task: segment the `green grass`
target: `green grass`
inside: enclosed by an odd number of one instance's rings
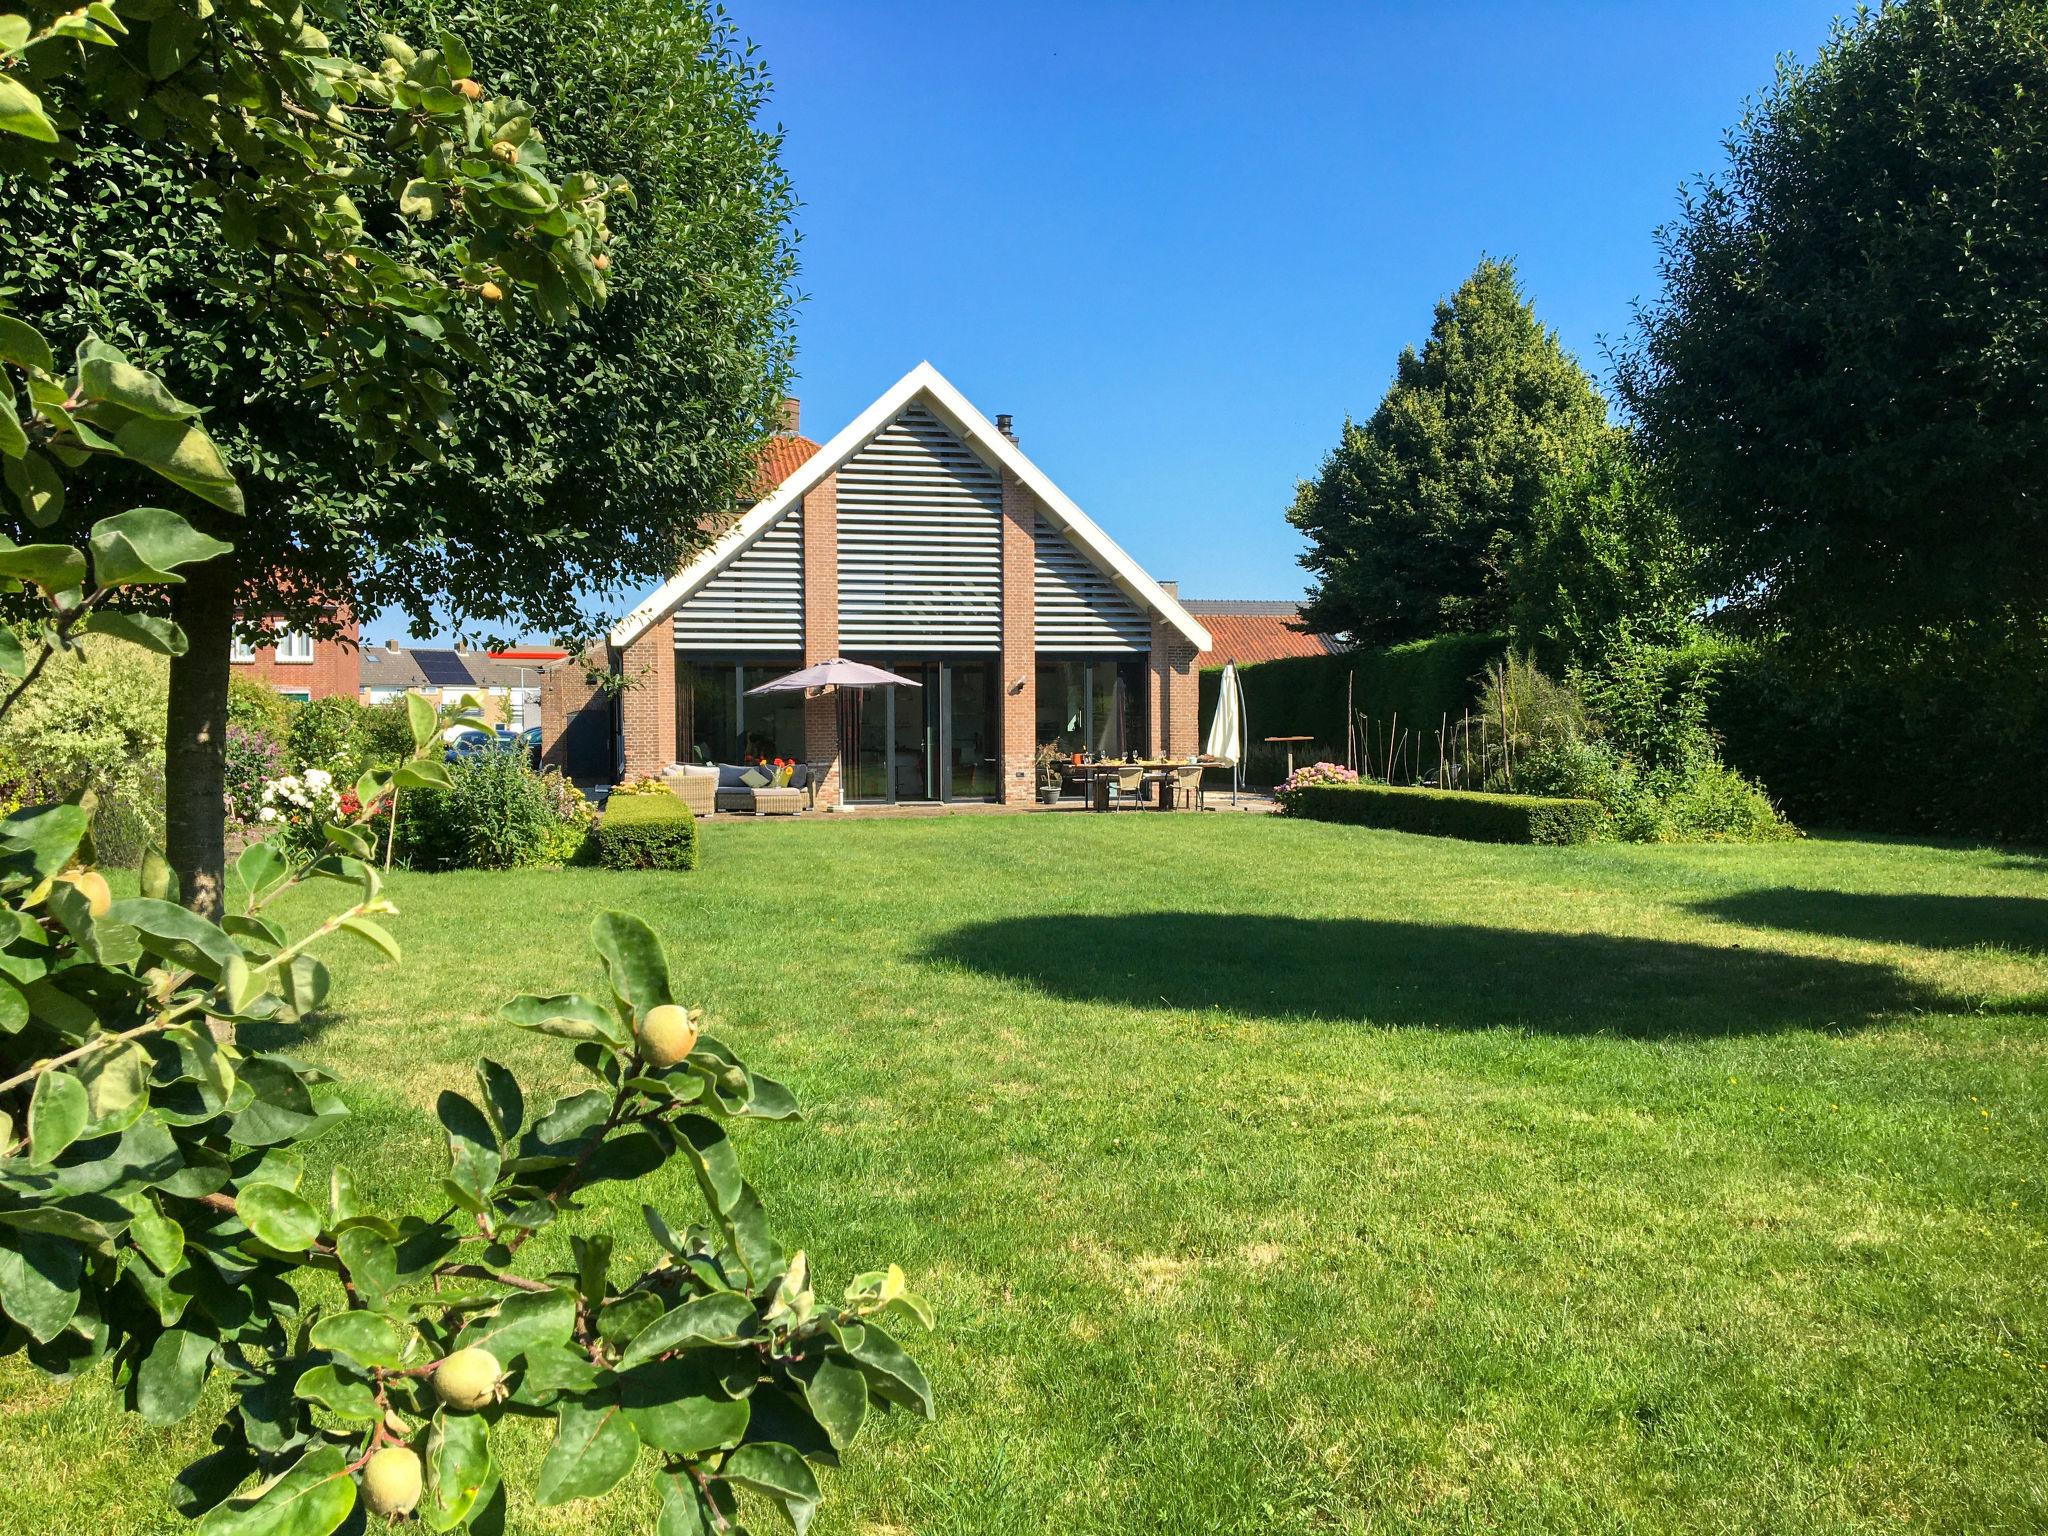
[[[338,950],[339,1011],[298,1048],[346,1075],[360,1120],[330,1143],[377,1199],[431,1204],[441,1154],[428,1106],[482,1051],[564,1082],[556,1047],[491,1022],[503,996],[593,984],[588,921],[605,906],[634,909],[664,933],[680,982],[754,1063],[800,1091],[805,1122],[748,1129],[741,1153],[783,1231],[834,1281],[894,1257],[938,1308],[939,1328],[919,1344],[941,1402],[936,1425],[893,1420],[828,1481],[820,1533],[2038,1530],[2048,1525],[2048,1119],[2048,862],[2010,853],[1834,841],[1755,847],[1504,848],[1254,817],[1136,816],[708,824],[698,872],[409,876],[393,883],[409,968]],[[159,1492],[198,1439],[113,1414],[106,1386],[54,1387],[0,1361],[0,1531],[178,1529]],[[652,1528],[639,1490],[592,1508],[512,1511],[518,1531],[612,1533]],[[586,1216],[644,1255],[636,1192],[609,1189]],[[653,1195],[671,1213],[691,1207],[680,1171]],[[513,1432],[509,1455],[530,1467],[537,1445]]]

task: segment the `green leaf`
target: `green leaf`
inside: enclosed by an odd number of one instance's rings
[[[700,1115],[684,1115],[674,1123],[680,1135],[683,1150],[691,1162],[701,1188],[713,1211],[721,1216],[731,1211],[742,1193],[743,1183],[736,1155],[724,1130],[717,1122]]]
[[[437,1101],[437,1115],[447,1132],[451,1179],[480,1201],[487,1199],[497,1181],[501,1165],[501,1158],[491,1124],[485,1113],[465,1097],[451,1090],[443,1090]]]
[[[453,784],[444,761],[431,759],[420,759],[401,765],[393,775],[394,786],[403,789],[449,789]]]
[[[206,562],[231,551],[232,545],[199,532],[185,518],[167,509],[144,506],[97,521],[89,537],[95,582],[102,587],[175,583],[182,579],[174,573],[182,566]]]
[[[662,1496],[655,1536],[713,1536],[719,1528],[703,1500],[695,1479],[685,1472],[664,1469],[655,1477]]]
[[[39,97],[11,75],[0,75],[0,133],[10,133],[39,142],[53,144],[59,141],[56,129],[44,111]]]
[[[449,1412],[436,1412],[425,1458],[425,1490],[417,1515],[430,1531],[445,1532],[464,1525],[490,1478],[492,1465],[489,1442],[489,1423],[482,1414]]]
[[[171,1275],[183,1260],[184,1244],[183,1230],[179,1223],[146,1204],[130,1225],[129,1236],[153,1267],[166,1276]]]
[[[501,1017],[515,1026],[542,1034],[573,1040],[602,1040],[619,1050],[631,1048],[631,1035],[613,1012],[579,995],[565,994],[550,996],[521,995],[504,1004],[500,1011]]]
[[[358,1309],[326,1314],[313,1324],[309,1337],[314,1348],[327,1350],[362,1366],[395,1368],[403,1363],[407,1332],[399,1322],[384,1314]]]
[[[31,1160],[36,1163],[52,1163],[82,1132],[89,1119],[88,1095],[85,1086],[76,1078],[61,1070],[46,1071],[37,1081],[28,1113]]]
[[[203,1390],[214,1347],[213,1340],[198,1333],[173,1328],[162,1334],[139,1366],[135,1378],[134,1393],[137,1408],[145,1422],[161,1428],[187,1418],[196,1407]]]
[[[279,1478],[250,1495],[219,1505],[197,1524],[198,1536],[327,1536],[341,1525],[355,1506],[356,1485],[348,1470],[348,1455],[340,1446],[326,1445],[310,1452]]]
[[[568,1343],[574,1328],[577,1302],[566,1290],[526,1293],[506,1299],[495,1313],[473,1319],[457,1339],[457,1348],[478,1346],[486,1348],[505,1366],[531,1349]]]
[[[0,577],[12,578],[54,594],[77,590],[86,580],[86,563],[83,555],[74,547],[59,544],[11,545],[0,534]]]
[[[65,493],[62,478],[46,456],[32,449],[25,449],[18,459],[9,458],[0,462],[0,473],[21,507],[26,520],[34,527],[49,527],[59,519],[65,506]]]
[[[419,693],[408,691],[405,696],[408,721],[415,750],[422,750],[435,739],[438,722],[437,713],[432,703]]]
[[[104,635],[124,641],[156,654],[172,657],[184,656],[189,648],[187,636],[177,624],[165,618],[108,610],[97,610],[87,616],[80,628],[84,632]]]
[[[343,919],[339,925],[340,929],[363,939],[395,961],[402,960],[402,953],[395,939],[379,924],[367,918],[358,916]]]
[[[321,1214],[314,1205],[296,1193],[269,1184],[259,1184],[238,1190],[236,1202],[239,1215],[254,1236],[269,1247],[287,1252],[303,1252],[312,1246],[322,1228]]]
[[[0,1232],[0,1308],[38,1342],[48,1343],[60,1333],[77,1312],[82,1268],[82,1251],[71,1242],[33,1231]]]
[[[635,1018],[642,1018],[650,1009],[673,1001],[665,958],[659,939],[645,922],[631,914],[606,910],[595,919],[592,929],[593,941],[604,964],[615,995]]]
[[[513,1072],[494,1060],[486,1057],[479,1059],[476,1070],[480,1087],[484,1096],[484,1104],[500,1143],[509,1143],[516,1139],[523,1125],[525,1111],[523,1091]]]
[[[928,1420],[934,1416],[930,1389],[924,1374],[907,1352],[879,1327],[869,1324],[845,1330],[844,1345],[847,1351],[865,1370],[871,1390],[878,1396],[911,1410]]]
[[[799,1534],[805,1530],[821,1494],[816,1479],[801,1454],[789,1446],[768,1441],[741,1446],[723,1466],[720,1473],[729,1481],[776,1499]]]
[[[305,1371],[298,1379],[293,1391],[299,1399],[316,1404],[339,1418],[352,1422],[369,1423],[381,1419],[383,1413],[368,1382],[345,1373],[332,1364],[322,1364]]]
[[[641,1443],[619,1404],[601,1399],[565,1401],[560,1410],[555,1436],[539,1469],[534,1490],[535,1502],[544,1507],[599,1495],[616,1485],[632,1468]]]
[[[19,678],[25,676],[30,664],[28,656],[17,633],[10,627],[0,626],[0,676]]]
[[[12,460],[22,459],[28,450],[28,440],[21,424],[11,380],[0,374],[0,456]],[[4,76],[0,76],[0,92],[4,92],[8,82]]]
[[[624,1372],[693,1342],[736,1343],[744,1330],[757,1316],[753,1302],[739,1293],[717,1293],[693,1299],[661,1315],[636,1336],[621,1357],[617,1368]]]
[[[38,369],[46,373],[53,372],[57,364],[46,341],[38,330],[15,316],[0,314],[0,358],[26,369]]]
[[[110,403],[143,417],[164,420],[186,420],[197,416],[197,409],[174,396],[155,375],[131,363],[119,350],[102,341],[81,350],[78,372],[79,391],[86,400]]]
[[[116,431],[113,442],[122,455],[213,504],[239,516],[243,510],[243,498],[237,482],[209,436],[192,421],[154,419],[137,416]]]
[[[145,897],[176,904],[179,894],[176,876],[162,850],[153,845],[144,850],[139,877],[139,892]]]
[[[256,842],[248,846],[236,860],[235,871],[247,894],[251,905],[259,904],[290,876],[291,868],[282,854],[269,842]]]
[[[807,1373],[799,1367],[806,1402],[817,1421],[825,1430],[835,1448],[843,1451],[853,1442],[863,1424],[868,1406],[868,1390],[864,1374],[854,1366],[828,1356],[812,1363]]]
[[[216,926],[181,907],[165,900],[137,897],[114,902],[102,921],[127,925],[140,931],[145,950],[216,983],[220,980],[229,959],[240,953],[233,940]]]
[[[745,1398],[735,1400],[725,1392],[722,1363],[703,1356],[686,1355],[638,1368],[620,1378],[621,1405],[641,1440],[667,1454],[692,1455],[738,1442],[747,1430],[751,1410]]]
[[[471,54],[465,43],[455,34],[445,30],[438,33],[438,40],[449,75],[457,80],[472,76],[474,68]]]
[[[338,1257],[346,1266],[359,1295],[370,1306],[381,1306],[398,1283],[396,1250],[387,1238],[366,1225],[347,1228],[337,1233],[335,1241]]]

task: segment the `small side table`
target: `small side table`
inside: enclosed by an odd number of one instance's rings
[[[791,787],[764,787],[752,791],[756,814],[763,815],[795,815],[804,809],[804,791]]]
[[[1302,735],[1292,736],[1270,736],[1263,739],[1269,744],[1282,744],[1286,745],[1287,767],[1287,776],[1291,778],[1294,771],[1294,745],[1312,741],[1313,737]]]

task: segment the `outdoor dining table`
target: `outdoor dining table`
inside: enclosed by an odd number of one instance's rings
[[[1160,759],[1110,760],[1088,763],[1064,763],[1059,765],[1064,775],[1084,781],[1088,786],[1088,804],[1091,811],[1109,811],[1108,783],[1120,773],[1135,769],[1169,775],[1158,781],[1157,809],[1170,811],[1173,807],[1173,789],[1172,770],[1194,766],[1217,766],[1217,760],[1202,757],[1195,759]]]

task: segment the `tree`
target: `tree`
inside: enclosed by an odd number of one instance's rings
[[[1305,616],[1313,627],[1364,643],[1387,644],[1449,632],[1483,632],[1505,627],[1508,599],[1502,568],[1551,480],[1583,463],[1599,441],[1606,407],[1592,381],[1543,327],[1519,289],[1511,263],[1484,260],[1449,300],[1438,304],[1431,335],[1420,354],[1405,349],[1386,397],[1366,424],[1348,423],[1315,479],[1301,482],[1289,519],[1312,543],[1302,562],[1317,578]]]
[[[1532,509],[1529,525],[1513,552],[1504,575],[1515,641],[1557,667],[1596,665],[1621,641],[1660,647],[1679,644],[1695,630],[1704,599],[1698,580],[1698,555],[1681,534],[1665,492],[1640,459],[1631,435],[1618,430],[1604,434],[1593,454],[1575,470],[1554,480]]]
[[[1778,633],[1820,663],[1855,640],[1871,659],[1923,650],[1931,631],[1969,624],[2023,632],[2048,610],[2040,575],[2048,557],[2048,196],[2048,9],[2035,0],[1918,0],[1861,12],[1838,26],[1810,68],[1787,61],[1729,136],[1726,171],[1684,192],[1679,217],[1659,232],[1664,292],[1640,311],[1634,341],[1619,359],[1619,391],[1675,492],[1688,530],[1706,548],[1715,585],[1758,630]]]
[[[182,1471],[174,1500],[205,1536],[329,1536],[360,1512],[443,1531],[503,1530],[506,1500],[492,1430],[507,1413],[554,1421],[532,1494],[542,1506],[604,1495],[653,1452],[661,1530],[743,1534],[741,1494],[771,1501],[801,1533],[822,1495],[812,1463],[836,1464],[872,1413],[933,1410],[926,1378],[887,1326],[930,1318],[896,1266],[854,1277],[837,1303],[819,1294],[805,1254],[778,1243],[726,1129],[735,1120],[787,1121],[797,1110],[788,1088],[751,1070],[675,996],[661,944],[637,917],[605,912],[592,925],[606,993],[516,997],[501,1010],[507,1025],[564,1040],[593,1084],[540,1107],[500,1062],[478,1060],[475,1095],[441,1093],[448,1171],[428,1213],[386,1210],[337,1163],[320,1189],[307,1182],[302,1148],[348,1118],[330,1074],[248,1044],[244,1029],[302,1019],[325,1004],[329,975],[315,952],[330,939],[356,939],[399,962],[374,835],[399,790],[446,787],[442,729],[481,718],[473,700],[443,713],[415,694],[406,703],[409,758],[366,768],[348,814],[338,793],[305,843],[255,842],[236,861],[242,906],[217,924],[179,906],[175,878],[161,857],[144,860],[136,896],[117,899],[98,863],[90,795],[0,815],[0,1349],[61,1380],[107,1368],[129,1407],[156,1426],[217,1413],[210,1451]],[[80,636],[112,636],[176,656],[185,642],[176,622],[120,606],[220,557],[219,543],[167,509],[141,507],[97,519],[78,546],[0,540],[0,588],[29,618],[0,634],[0,727]],[[0,452],[17,464],[129,463],[177,484],[218,455],[189,406],[101,341],[60,378],[41,333],[12,318],[0,330]],[[659,1256],[635,1276],[616,1269],[612,1233],[569,1234],[566,1267],[537,1264],[531,1238],[560,1231],[591,1184],[641,1179],[675,1159],[691,1170],[706,1220],[641,1208]],[[269,911],[280,897],[331,882],[353,899],[295,937]],[[167,460],[161,430],[134,431],[136,420],[174,422],[182,452]],[[22,393],[34,406],[35,450],[18,420]]]
[[[585,629],[591,593],[671,571],[708,515],[729,505],[782,393],[788,353],[789,193],[775,161],[776,138],[752,126],[767,89],[760,66],[697,6],[562,7],[507,0],[460,13],[474,78],[519,104],[501,126],[521,172],[557,161],[603,165],[643,195],[612,200],[604,236],[572,270],[608,291],[602,308],[530,263],[519,267],[528,304],[474,302],[488,276],[442,260],[469,207],[413,185],[393,148],[375,137],[345,143],[365,183],[411,193],[383,203],[356,192],[374,240],[453,280],[462,330],[434,337],[407,323],[379,334],[431,367],[434,391],[405,412],[406,431],[372,436],[319,385],[326,366],[292,309],[250,297],[270,291],[271,254],[222,239],[227,220],[208,194],[211,156],[179,140],[103,130],[0,213],[0,238],[20,276],[19,303],[58,325],[90,326],[115,339],[193,398],[237,401],[215,432],[249,502],[231,557],[191,576],[176,600],[194,647],[174,664],[169,788],[173,863],[202,900],[220,863],[220,703],[234,611],[323,630],[345,613],[400,606],[422,631],[443,617],[492,632]],[[374,34],[374,24],[432,35],[427,6],[398,6],[374,22],[339,2],[332,11],[333,54],[387,59],[378,72],[415,70]],[[543,228],[556,216],[531,209],[518,217]]]

